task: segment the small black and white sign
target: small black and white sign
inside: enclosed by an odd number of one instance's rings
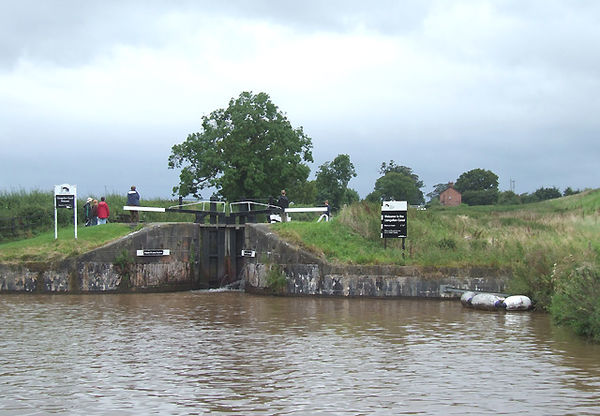
[[[144,249],[140,250],[137,250],[137,256],[140,257],[157,257],[166,256],[170,255],[170,249]]]
[[[58,239],[58,220],[57,209],[62,208],[73,209],[74,235],[75,239],[77,239],[77,196],[76,185],[63,184],[61,185],[55,185],[54,192],[55,199],[54,204],[55,230],[55,239]]]
[[[55,196],[56,200],[56,207],[59,208],[63,208],[72,209],[74,208],[75,200],[75,195],[57,195]]]
[[[406,201],[384,201],[381,210],[381,238],[407,238],[407,209],[408,205]]]
[[[256,255],[256,254],[255,250],[242,250],[241,252],[241,256],[244,257],[250,257],[254,258]]]

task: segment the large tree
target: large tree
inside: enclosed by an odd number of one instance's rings
[[[412,169],[406,166],[397,165],[393,160],[390,160],[389,163],[383,162],[380,168],[380,174],[384,175],[390,172],[400,173],[409,177],[414,181],[415,185],[419,189],[423,187],[424,183],[419,179],[418,175],[413,172]]]
[[[374,191],[366,197],[370,201],[395,200],[405,200],[409,203],[415,205],[424,203],[424,197],[421,189],[424,185],[417,175],[409,167],[396,165],[392,159],[389,163],[382,163],[380,170],[381,177],[376,180]]]
[[[326,162],[320,166],[317,172],[315,181],[317,194],[317,203],[321,203],[325,200],[329,200],[330,206],[335,209],[340,208],[343,204],[352,202],[355,198],[356,192],[348,189],[347,185],[352,178],[357,176],[354,166],[351,162],[348,154],[340,154],[331,162]]]
[[[279,194],[280,189],[297,186],[306,181],[311,170],[305,162],[312,162],[312,141],[303,131],[302,127],[294,128],[284,114],[271,101],[269,96],[265,93],[242,92],[237,99],[231,99],[226,109],[217,109],[208,115],[202,117],[202,127],[199,132],[190,134],[184,142],[173,146],[169,161],[169,169],[181,168],[179,184],[173,188],[173,192],[181,196],[193,195],[199,197],[201,189],[214,188],[216,195],[229,200],[264,197]]]
[[[457,180],[454,187],[461,192],[463,202],[469,205],[491,205],[496,203],[498,199],[498,176],[491,171],[478,168],[462,173]]]

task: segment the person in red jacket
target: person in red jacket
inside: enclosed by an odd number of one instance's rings
[[[98,220],[98,224],[106,224],[109,216],[109,209],[108,205],[105,201],[105,197],[103,196],[100,201],[98,205],[97,212]]]

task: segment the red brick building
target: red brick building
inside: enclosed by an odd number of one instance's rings
[[[461,204],[461,193],[454,188],[452,182],[450,182],[448,188],[440,194],[440,203],[445,206],[457,206]]]

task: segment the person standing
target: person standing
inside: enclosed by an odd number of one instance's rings
[[[84,203],[83,208],[84,224],[86,227],[92,225],[92,208],[91,204],[92,202],[92,198],[88,197],[85,204]]]
[[[98,225],[98,202],[95,198],[92,202],[92,214],[91,225],[93,226]]]
[[[140,204],[140,195],[137,190],[135,186],[131,186],[131,188],[127,195],[127,205],[130,206],[139,206]],[[130,219],[132,223],[135,223],[139,221],[139,211],[130,211]]]
[[[326,222],[329,221],[331,213],[330,206],[328,200],[325,200],[324,204],[326,208],[326,209],[325,213],[320,216],[317,222],[319,222],[323,220],[323,218]]]
[[[105,201],[105,196],[101,197],[101,201],[99,202],[97,211],[98,215],[98,224],[106,224],[108,218],[110,214],[108,205]]]
[[[281,218],[282,222],[287,222],[287,214],[285,213],[285,209],[289,207],[289,201],[286,195],[286,192],[284,188],[282,191],[281,189],[281,195],[279,196],[277,204],[282,210]]]

